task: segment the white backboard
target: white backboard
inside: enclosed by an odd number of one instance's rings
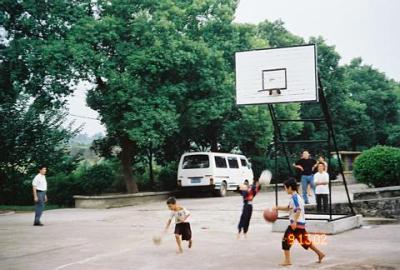
[[[238,52],[235,54],[236,68],[236,102],[239,105],[254,104],[263,104],[295,102],[318,101],[318,90],[316,59],[316,48],[315,44],[297,46]]]

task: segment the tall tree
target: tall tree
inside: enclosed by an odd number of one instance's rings
[[[386,78],[385,74],[367,65],[363,65],[361,58],[354,58],[350,64],[345,66],[345,72],[344,77],[345,86],[350,94],[351,99],[353,99],[365,105],[365,110],[364,114],[370,119],[369,139],[365,146],[371,146],[377,144],[384,145],[390,143],[388,140],[396,131],[395,126],[400,125],[399,103],[400,105],[399,99],[396,95],[396,87],[399,87],[399,84]]]
[[[198,102],[192,103],[188,97],[204,96],[208,98],[208,104],[217,104],[223,109],[225,102],[220,102],[222,96],[212,90],[219,85],[223,89],[227,77],[215,75],[219,68],[224,70],[221,53],[208,45],[209,39],[218,37],[206,35],[208,27],[218,27],[222,30],[223,24],[219,21],[227,21],[226,17],[233,18],[236,1],[219,0],[197,1],[192,2],[167,0],[157,1],[148,1],[118,0],[116,1],[97,1],[96,8],[97,12],[91,17],[84,18],[73,28],[70,42],[74,55],[76,69],[84,79],[92,81],[96,86],[89,93],[87,101],[90,107],[98,111],[107,128],[108,136],[115,137],[122,150],[119,155],[128,192],[138,192],[132,168],[135,156],[139,155],[147,145],[157,148],[177,130],[180,114],[190,115],[193,107],[200,111],[207,107]],[[219,118],[221,114],[218,106],[214,106],[215,118]],[[176,108],[186,107],[187,111]]]
[[[60,109],[63,107],[66,96],[72,92],[71,85],[73,78],[73,72],[70,68],[70,60],[67,47],[64,41],[70,27],[85,10],[84,6],[76,6],[76,1],[17,1],[1,0],[0,5],[0,117],[1,122],[0,133],[0,180],[1,190],[6,192],[7,196],[0,195],[4,202],[11,202],[6,199],[19,199],[18,192],[23,189],[23,178],[34,170],[39,163],[46,163],[50,166],[57,166],[65,153],[65,143],[72,134],[69,130],[62,125],[65,115]]]

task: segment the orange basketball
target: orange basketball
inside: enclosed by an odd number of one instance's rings
[[[277,211],[273,211],[269,209],[265,209],[263,213],[263,215],[264,219],[268,222],[275,222],[278,217],[278,213]]]

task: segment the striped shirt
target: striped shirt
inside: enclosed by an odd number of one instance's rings
[[[300,215],[298,219],[297,220],[297,228],[305,228],[305,219],[304,204],[303,200],[299,194],[295,193],[294,193],[291,198],[289,202],[289,216],[290,224],[294,223],[296,213],[297,214],[300,210]]]

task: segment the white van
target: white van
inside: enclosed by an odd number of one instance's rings
[[[227,190],[236,190],[239,185],[247,182],[252,183],[253,179],[253,172],[251,168],[251,165],[245,156],[233,154],[213,152],[190,152],[182,155],[179,163],[177,184],[180,189],[212,189],[216,191],[218,195],[222,197],[226,195]]]

